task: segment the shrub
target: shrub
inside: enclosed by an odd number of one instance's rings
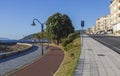
[[[79,35],[78,33],[72,33],[70,34],[69,34],[67,38],[62,39],[62,46],[63,46],[65,51],[66,51],[70,50],[73,46],[76,47],[77,47],[77,44],[73,44],[74,40],[75,39],[80,36]]]
[[[68,38],[64,38],[63,40],[62,38],[62,46],[65,47],[66,47],[66,45],[70,43],[69,39]]]
[[[80,35],[77,33],[72,33],[68,35],[68,38],[70,42],[71,42]]]
[[[69,45],[68,43],[64,49],[66,51],[70,50],[73,46],[72,42],[71,44],[70,42]]]

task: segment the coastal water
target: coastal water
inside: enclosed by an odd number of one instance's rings
[[[6,54],[4,52],[0,51],[0,55]]]

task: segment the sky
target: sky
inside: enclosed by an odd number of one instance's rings
[[[76,30],[77,30],[81,29],[80,22],[81,24],[81,20],[83,20],[85,21],[85,25],[84,29],[90,28],[91,26],[95,25],[97,17],[98,18],[104,16],[110,13],[109,5],[110,5],[111,0],[0,0],[0,37],[3,37],[13,39],[20,39],[28,35],[42,31],[41,30],[41,26],[40,24],[36,22],[36,26],[35,27],[31,26],[33,19],[36,18],[42,23],[44,23],[48,18],[50,16],[57,12],[59,12],[63,14],[67,14],[70,18],[72,22],[72,23]],[[45,30],[45,27],[44,28]]]

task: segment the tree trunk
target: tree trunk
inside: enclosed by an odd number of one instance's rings
[[[59,45],[59,39],[57,39],[57,45]]]

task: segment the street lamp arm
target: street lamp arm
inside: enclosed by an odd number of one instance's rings
[[[36,17],[35,19],[34,17],[33,22],[36,20],[37,21],[42,25],[45,23],[41,23]]]
[[[43,39],[43,31],[44,33],[43,27],[45,23],[41,23],[38,19],[34,18],[33,21],[32,26],[35,26],[36,25],[34,21],[36,20],[36,21],[40,23],[41,27],[42,39]],[[43,41],[42,42],[42,46],[41,50],[42,48],[42,54],[41,52],[42,56],[44,54],[43,49]]]

